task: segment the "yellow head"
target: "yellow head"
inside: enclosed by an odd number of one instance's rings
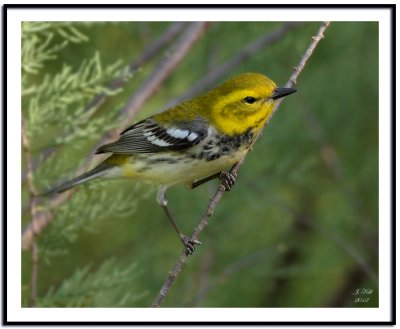
[[[272,112],[275,100],[296,91],[294,88],[277,88],[275,83],[264,75],[257,73],[243,73],[225,82],[202,97],[203,99],[203,107],[207,103],[208,113],[212,118],[213,124],[222,132],[229,135],[245,133],[250,127],[256,130],[260,130]]]

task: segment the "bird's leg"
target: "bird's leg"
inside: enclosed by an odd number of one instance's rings
[[[191,184],[191,188],[193,189],[213,179],[218,178],[219,178],[221,182],[224,186],[226,191],[230,191],[230,190],[234,184],[237,176],[236,172],[232,172],[232,168],[229,172],[226,172],[222,171],[204,178],[194,182]]]
[[[203,184],[209,181],[220,177],[221,172],[217,172],[217,173],[204,178],[193,182],[192,181],[191,188],[194,189]]]
[[[168,201],[166,197],[166,189],[167,188],[163,187],[158,190],[157,195],[157,202],[159,203],[167,217],[169,221],[177,233],[179,237],[185,248],[186,254],[188,255],[193,253],[195,249],[195,244],[199,245],[202,243],[201,242],[197,240],[193,240],[189,238],[182,233],[181,233],[176,224],[167,206]]]

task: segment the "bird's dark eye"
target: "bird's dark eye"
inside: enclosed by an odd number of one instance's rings
[[[245,97],[244,100],[245,102],[249,104],[254,104],[252,103],[256,102],[256,98],[248,96],[249,97]]]

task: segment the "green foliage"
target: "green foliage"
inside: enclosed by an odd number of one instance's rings
[[[22,22],[22,59],[21,63],[23,73],[37,74],[43,68],[46,61],[55,60],[59,52],[70,43],[81,43],[89,40],[88,38],[77,29],[69,23],[31,22]],[[62,41],[53,43],[54,39],[57,35],[61,37]],[[26,95],[26,90],[21,93]]]
[[[240,170],[237,183],[231,192],[225,194],[200,239],[203,243],[190,258],[165,301],[165,307],[216,307],[376,307],[379,303],[378,264],[378,24],[370,22],[333,22],[307,64],[298,81],[298,92],[285,100]],[[23,27],[23,115],[27,122],[34,158],[38,164],[34,174],[35,186],[43,190],[75,175],[76,170],[86,159],[104,133],[116,125],[122,130],[133,122],[121,122],[118,111],[167,53],[161,50],[158,57],[148,63],[116,94],[105,87],[109,81],[128,73],[122,68],[140,56],[145,48],[168,27],[169,22],[122,22],[118,23],[84,24],[30,23]],[[151,304],[181,250],[181,245],[153,197],[153,189],[126,180],[93,183],[78,189],[67,202],[52,210],[54,221],[39,237],[40,254],[38,292],[40,306],[119,306],[146,307]],[[246,45],[280,27],[280,22],[213,22],[202,37],[135,118],[139,120],[163,109],[166,104],[188,90],[207,73],[238,54]],[[320,25],[314,21],[291,30],[280,40],[248,58],[218,81],[245,72],[263,72],[279,85],[284,85]],[[179,186],[169,190],[169,205],[182,231],[188,235],[205,209],[209,198],[215,189],[215,182],[191,191]],[[23,253],[22,280],[23,289],[22,302],[26,305],[30,271],[29,253]],[[369,288],[375,290],[368,304],[355,303],[352,294],[358,288]],[[104,102],[94,108],[86,108],[97,93],[111,94]],[[117,261],[120,273],[134,274],[121,277],[113,270]],[[112,255],[116,261],[102,265]],[[51,202],[44,201],[42,207],[47,208]],[[29,216],[25,213],[22,220],[27,223]],[[129,293],[125,303],[122,295]]]
[[[89,41],[87,36],[70,23],[55,23],[23,22],[22,27],[22,92],[23,114],[27,136],[30,140],[31,152],[38,164],[34,174],[35,185],[42,189],[54,183],[54,176],[60,177],[66,169],[71,170],[71,166],[66,167],[70,154],[61,151],[64,144],[70,150],[82,147],[81,141],[90,141],[97,138],[106,130],[116,126],[116,112],[99,113],[99,104],[88,108],[87,104],[98,95],[114,96],[122,89],[108,89],[107,84],[116,78],[127,81],[132,75],[127,68],[122,68],[122,61],[118,60],[105,66],[97,50],[91,59],[82,59],[79,65],[75,66],[62,62],[58,69],[51,71],[47,63],[57,60],[61,51],[67,49],[72,43],[79,44]],[[68,254],[66,245],[74,242],[82,231],[95,231],[95,227],[102,219],[111,216],[125,216],[134,212],[137,204],[131,201],[126,193],[115,193],[112,199],[104,192],[80,193],[72,197],[70,201],[63,204],[54,213],[55,218],[46,233],[39,238],[40,261],[50,264],[53,257]],[[70,279],[65,279],[57,292],[50,290],[45,297],[38,302],[40,306],[94,306],[101,301],[116,301],[116,306],[133,301],[132,295],[120,296],[119,300],[103,297],[111,294],[107,290],[124,283],[123,278],[132,274],[133,267],[108,273],[113,263],[109,262],[101,266],[95,274],[88,275],[89,267],[85,267],[73,274]],[[105,286],[105,292],[99,290],[99,286]],[[50,150],[52,154],[48,156],[43,155]],[[77,284],[82,285],[82,289],[76,289]],[[38,210],[47,210],[45,205]],[[83,161],[76,159],[75,165]],[[87,204],[95,204],[87,208]]]
[[[136,278],[140,273],[137,268],[137,264],[133,264],[128,267],[123,268],[119,268],[113,258],[102,263],[97,270],[91,273],[91,266],[88,265],[83,268],[76,270],[70,277],[65,279],[57,289],[51,287],[45,296],[39,299],[37,305],[39,307],[123,307],[141,299],[148,293],[144,292],[136,295],[125,289],[126,285]]]

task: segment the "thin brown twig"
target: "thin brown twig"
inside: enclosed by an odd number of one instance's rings
[[[208,24],[207,22],[194,22],[189,25],[181,36],[171,47],[170,53],[168,57],[162,59],[159,64],[154,70],[152,75],[146,80],[141,88],[132,96],[127,105],[121,112],[121,116],[124,117],[124,122],[130,122],[148,99],[154,94],[162,83],[180,62],[203,33]],[[24,251],[31,247],[34,236],[32,232],[32,224],[35,223],[35,233],[39,234],[50,224],[54,217],[50,212],[41,212],[36,214],[35,221],[31,220],[25,227],[22,233],[21,246]],[[72,195],[73,191],[69,191],[55,196],[50,202],[49,208],[54,209],[58,207],[69,199]],[[94,151],[102,144],[106,143],[120,132],[119,128],[105,133],[101,140],[94,149]],[[77,174],[84,172],[93,160],[93,156],[90,156],[77,171]]]
[[[214,67],[186,93],[166,104],[166,108],[172,107],[205,91],[206,88],[213,84],[226,74],[233,71],[237,67],[244,61],[264,48],[280,40],[288,32],[293,28],[301,25],[303,23],[297,22],[287,22],[271,32],[248,44],[238,53],[229,60]]]
[[[188,258],[185,251],[182,251],[178,259],[169,273],[159,293],[156,297],[151,307],[160,307],[182,269]],[[324,33],[331,22],[323,22],[316,35],[312,37],[312,41],[301,59],[299,64],[294,68],[292,74],[285,87],[291,87],[295,85],[298,77],[320,40],[324,37]],[[192,232],[191,239],[195,240],[199,240],[199,235],[207,224],[210,217],[213,213],[217,204],[219,203],[225,191],[225,187],[221,184],[210,201],[206,210],[203,214],[199,222]],[[236,174],[245,159],[242,158],[239,162],[232,167],[231,172]],[[277,110],[283,99],[277,100],[277,102],[269,119],[265,125],[268,125],[273,115]],[[260,135],[258,135],[254,142],[258,139]]]
[[[29,306],[34,307],[37,299],[37,287],[38,265],[38,248],[36,240],[36,234],[37,236],[35,221],[36,216],[37,212],[36,201],[36,192],[33,181],[33,174],[31,156],[29,147],[29,143],[23,119],[22,118],[21,127],[21,136],[24,153],[26,164],[27,176],[27,180],[29,192],[29,203],[30,213],[32,220],[32,225],[30,226],[30,230],[32,237],[31,260],[31,272],[30,289],[30,293]]]
[[[128,70],[131,74],[135,72],[147,62],[153,58],[172,40],[177,36],[188,23],[186,22],[173,22],[166,30],[156,41],[152,43],[143,51],[141,55],[130,64],[128,66]],[[89,103],[86,108],[86,111],[93,107],[97,106],[102,103],[106,99],[108,95],[104,93],[101,93],[93,98]],[[125,83],[127,79],[117,78],[110,83],[108,87],[109,90],[115,90],[121,88]]]
[[[208,24],[207,22],[194,22],[189,25],[183,35],[178,40],[174,47],[176,50],[173,56],[169,57],[169,61],[161,61],[154,71],[153,74],[131,98],[122,113],[130,112],[127,116],[127,121],[130,121],[130,117],[136,114],[136,113],[155,90],[157,90],[161,84],[182,59],[193,45],[203,33]]]
[[[330,24],[330,22],[324,22],[320,27],[317,34],[312,37],[312,41],[309,46],[305,53],[301,59],[299,64],[294,68],[291,76],[285,86],[286,87],[292,87],[297,84],[297,79],[299,75],[304,68],[308,60],[311,56],[315,48],[319,42],[324,36],[325,31]],[[279,106],[283,99],[284,98],[280,98],[277,102],[274,109],[272,114],[267,122],[267,126],[271,119],[273,115],[277,110]]]

